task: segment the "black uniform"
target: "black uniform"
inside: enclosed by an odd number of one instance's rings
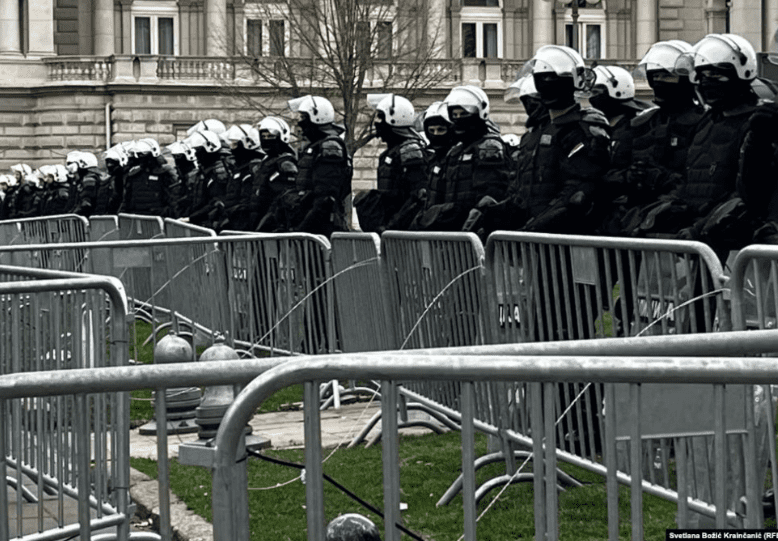
[[[271,232],[279,230],[285,230],[288,226],[280,199],[284,193],[295,193],[296,182],[298,171],[296,153],[288,144],[281,142],[276,149],[268,149],[268,153],[264,160],[253,166],[253,182],[249,205],[250,211],[250,226],[257,231]]]
[[[407,229],[416,213],[422,208],[426,197],[427,177],[427,164],[431,157],[432,152],[427,150],[421,138],[417,136],[400,137],[396,143],[391,145],[379,156],[377,172],[377,188],[361,195],[355,202],[361,229],[370,232],[381,232],[387,229]]]
[[[516,176],[509,189],[508,196],[516,210],[515,221],[524,222],[520,227],[527,230],[555,233],[567,233],[584,234],[593,228],[594,219],[591,215],[600,192],[602,178],[609,167],[609,123],[599,110],[584,108],[576,103],[564,113],[539,126],[519,153]]]
[[[254,175],[257,168],[264,156],[262,152],[246,149],[240,144],[233,152],[235,167],[225,193],[225,219],[218,229],[228,228],[239,230],[253,230],[250,226],[251,219],[250,212],[250,199],[254,182]]]
[[[124,187],[122,201],[119,211],[124,213],[161,216],[165,217],[177,215],[172,189],[178,181],[176,171],[162,156],[154,157],[149,154],[132,161],[124,181]]]
[[[47,184],[43,188],[39,212],[41,216],[49,216],[71,213],[71,186],[69,182],[52,182]]]
[[[76,202],[72,212],[82,216],[88,217],[94,214],[102,214],[102,212],[95,212],[98,205],[97,201],[99,188],[108,184],[107,181],[97,167],[80,169],[75,177],[76,195]],[[111,197],[103,195],[106,201]],[[107,204],[101,210],[106,210]]]

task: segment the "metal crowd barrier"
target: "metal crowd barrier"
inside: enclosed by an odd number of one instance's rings
[[[0,245],[50,244],[83,242],[88,240],[88,220],[81,216],[71,214],[13,220],[0,222]],[[77,272],[84,272],[84,254],[79,252],[73,252],[66,254],[55,252],[33,252],[24,254],[16,254],[13,259],[2,259],[3,264]]]
[[[392,421],[397,406],[392,387],[404,380],[460,381],[462,389],[462,444],[464,539],[475,540],[477,531],[473,434],[480,424],[476,414],[474,383],[496,381],[529,383],[532,436],[531,442],[536,539],[559,539],[556,461],[559,456],[585,467],[587,462],[557,450],[555,425],[557,410],[553,398],[556,387],[564,381],[592,381],[614,390],[614,385],[625,385],[633,399],[627,407],[618,407],[615,391],[605,393],[606,465],[595,468],[607,478],[607,529],[602,538],[619,539],[619,484],[629,485],[632,540],[643,540],[643,493],[648,493],[678,503],[678,527],[687,528],[691,512],[709,515],[717,528],[739,527],[762,528],[761,499],[754,461],[746,462],[747,486],[742,513],[727,509],[726,472],[728,468],[727,433],[742,429],[750,447],[754,440],[754,421],[750,402],[740,403],[740,410],[730,408],[725,388],[778,382],[778,368],[770,360],[749,356],[777,351],[778,335],[768,331],[741,332],[500,345],[405,352],[364,353],[294,359],[262,374],[244,389],[226,413],[216,438],[213,477],[213,516],[215,541],[248,540],[248,506],[244,494],[231,490],[243,461],[236,461],[244,427],[264,399],[285,386],[304,382],[307,402],[318,403],[318,381],[329,379],[374,379],[383,381],[383,456],[385,541],[398,541],[400,534],[395,525],[401,522],[397,424]],[[632,476],[617,470],[615,443],[623,435],[634,442],[651,435],[651,427],[644,422],[652,416],[641,399],[642,387],[649,384],[710,387],[711,402],[698,405],[705,416],[705,428],[713,434],[712,464],[715,475],[713,503],[698,500],[686,491],[688,472],[678,463],[678,491],[658,485],[643,477],[642,454],[634,451],[630,456]],[[320,422],[318,415],[306,419],[306,503],[308,540],[321,540],[325,523]],[[526,436],[505,431],[518,441],[526,441]]]
[[[129,395],[125,393],[104,393],[90,390],[69,396],[46,397],[12,396],[0,391],[0,454],[5,460],[4,475],[8,489],[0,489],[0,509],[6,510],[0,520],[0,539],[89,539],[98,532],[113,532],[121,539],[127,539],[132,515],[129,494]],[[0,360],[0,373],[26,379],[44,371],[62,374],[107,367],[122,367],[128,364],[127,304],[121,282],[109,277],[0,266]],[[53,389],[57,384],[54,377],[47,385]]]

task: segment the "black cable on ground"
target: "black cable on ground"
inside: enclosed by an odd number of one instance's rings
[[[384,519],[384,514],[374,506],[364,500],[336,481],[326,473],[323,473],[323,478],[340,490],[345,494],[370,511]],[[295,468],[301,470],[305,469],[304,465],[275,458],[264,455],[256,451],[250,450],[247,452],[252,456],[279,465]],[[395,526],[402,532],[409,536],[417,541],[425,541],[420,535],[395,522]]]

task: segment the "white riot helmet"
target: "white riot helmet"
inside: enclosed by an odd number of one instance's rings
[[[448,106],[449,116],[451,109],[455,107],[460,107],[469,113],[477,115],[481,120],[486,120],[489,115],[489,99],[485,92],[479,87],[472,85],[465,85],[453,88],[443,102]]]
[[[756,53],[750,42],[741,36],[733,34],[709,34],[701,40],[687,53],[680,56],[676,64],[676,70],[681,74],[688,75],[693,84],[698,82],[696,70],[707,67],[717,68],[732,67],[741,81],[752,81],[757,75],[757,62]]]
[[[80,151],[70,151],[66,157],[66,165],[68,172],[72,173],[76,173],[82,166],[81,156],[82,152]]]
[[[56,182],[63,183],[67,182],[68,178],[68,169],[64,165],[60,164],[56,164],[55,166],[57,174],[56,173],[55,180]]]
[[[595,67],[593,70],[596,76],[593,89],[595,90],[599,89],[606,92],[610,98],[621,101],[635,98],[635,85],[632,75],[625,69],[618,66],[604,66],[600,65]]]
[[[416,117],[414,108],[411,102],[407,99],[401,96],[394,94],[368,94],[366,99],[367,103],[377,111],[383,113],[385,122],[392,127],[413,127]]]
[[[674,75],[678,75],[676,68],[677,61],[682,54],[689,53],[692,49],[692,45],[682,40],[669,40],[655,43],[644,56],[633,73],[633,79],[647,79],[647,73],[652,71],[663,70]]]
[[[174,158],[183,157],[185,156],[186,149],[186,145],[181,141],[174,141],[174,142],[166,146],[166,149]]]
[[[48,184],[56,181],[57,173],[57,168],[53,165],[43,165],[38,170],[44,182]]]
[[[136,140],[132,146],[128,150],[130,156],[137,159],[147,156],[153,156],[154,150],[153,146],[151,145],[149,141],[140,139],[142,140]]]
[[[323,97],[307,95],[302,97],[294,99],[288,101],[288,106],[293,112],[300,113],[306,113],[313,124],[319,125],[330,124],[334,122],[335,118],[334,108],[329,100]]]
[[[104,158],[106,161],[111,160],[117,162],[119,166],[126,166],[128,162],[128,157],[127,153],[125,149],[122,145],[115,145],[107,150],[106,150]]]
[[[231,147],[235,146],[239,143],[243,143],[244,139],[247,135],[247,133],[243,127],[238,125],[233,125],[222,134],[219,135],[223,143],[225,143]]]
[[[15,185],[15,178],[11,177],[10,175],[0,174],[0,190],[4,190],[11,186]]]
[[[209,131],[203,131],[194,133],[184,141],[190,146],[195,149],[202,149],[209,153],[213,153],[218,151],[221,149],[222,145],[220,137],[216,133]]]
[[[594,81],[594,75],[590,69],[586,67],[582,57],[576,50],[566,46],[558,45],[546,45],[537,50],[534,57],[523,66],[519,74],[520,78],[526,75],[533,75],[547,73],[553,73],[561,77],[572,77],[575,90],[588,90]]]
[[[531,74],[528,74],[520,77],[509,86],[504,95],[504,99],[506,103],[517,103],[521,102],[521,98],[525,96],[539,96],[538,92]]]
[[[80,154],[79,161],[80,167],[83,168],[98,167],[98,159],[93,153],[89,152],[81,152]]]
[[[187,130],[187,135],[190,136],[195,133],[208,131],[213,132],[217,134],[221,134],[225,132],[226,128],[224,124],[220,121],[216,119],[207,119],[198,122]]]
[[[289,144],[291,131],[289,125],[281,118],[269,116],[263,119],[258,125],[257,129],[261,138],[261,132],[265,131],[276,136],[281,142]]]
[[[28,164],[24,163],[20,163],[11,166],[11,170],[15,173],[20,173],[23,177],[32,173],[32,168]]]
[[[441,101],[436,101],[428,107],[424,114],[424,124],[441,124],[450,125],[451,123],[449,118],[447,104]],[[442,119],[443,122],[434,122],[435,119]]]
[[[502,134],[501,137],[505,144],[511,147],[518,147],[520,143],[521,138],[519,135],[512,133]]]
[[[146,144],[151,148],[150,152],[153,157],[159,157],[161,154],[161,150],[160,146],[156,140],[152,138],[144,138],[139,141]]]

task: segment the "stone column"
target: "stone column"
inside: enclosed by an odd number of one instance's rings
[[[736,2],[732,2],[730,9],[730,32],[741,36],[747,39],[752,45],[757,52],[762,51],[762,11],[761,0],[739,0]]]
[[[778,0],[767,0],[764,3],[765,19],[764,23],[765,25],[762,51],[769,52],[778,52],[778,22]]]
[[[0,0],[0,56],[7,55],[21,55],[21,41],[19,4],[18,0]]]
[[[206,27],[208,30],[206,46],[206,52],[207,56],[226,56],[228,35],[227,26],[227,15],[226,0],[206,0]]]
[[[532,0],[532,4],[531,8],[532,14],[532,48],[531,55],[533,55],[537,49],[544,45],[556,43],[555,35],[554,2],[545,0]]]
[[[93,7],[93,51],[96,56],[109,56],[113,55],[115,51],[114,34],[114,0],[95,0]]]
[[[657,40],[657,0],[639,0],[637,3],[636,16],[637,20],[636,27],[636,58],[642,58],[648,50]]]
[[[131,11],[133,0],[119,0],[120,10],[121,29],[125,29],[121,33],[121,40],[122,44],[121,49],[122,54],[133,54],[132,31],[132,22]]]
[[[29,2],[28,6],[29,18],[29,55],[34,56],[46,56],[55,54],[54,37],[54,23],[53,2]]]
[[[430,0],[427,16],[427,25],[426,34],[428,37],[428,46],[433,48],[433,56],[436,58],[446,58],[445,44],[450,41],[446,32],[446,4],[445,0]]]
[[[722,33],[726,32],[726,27],[727,9],[726,0],[706,0],[705,14],[706,18],[706,34],[715,33]]]

